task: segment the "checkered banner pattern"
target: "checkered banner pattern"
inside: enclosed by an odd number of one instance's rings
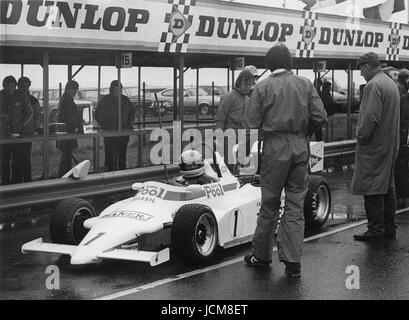
[[[315,42],[312,41],[315,36],[317,32],[316,21],[318,18],[318,13],[309,11],[303,11],[304,25],[300,29],[300,33],[302,36],[302,40],[297,42],[296,57],[305,58],[313,58],[315,49]],[[309,28],[313,34],[311,41],[306,41],[305,36],[305,32],[306,28]]]
[[[391,30],[391,34],[388,37],[388,41],[390,42],[390,46],[387,49],[386,56],[386,60],[391,61],[399,61],[399,56],[400,50],[397,46],[401,38],[399,34],[401,29],[401,24],[399,23],[391,22],[389,26]],[[392,42],[392,41],[396,40],[397,41],[396,46],[396,48],[393,47]]]
[[[172,4],[172,12],[166,14],[164,22],[168,24],[168,32],[162,32],[158,51],[163,52],[182,53],[186,53],[189,41],[190,35],[189,33],[186,33],[187,29],[191,26],[193,19],[193,15],[189,15],[190,8],[196,5],[196,0],[168,0],[168,4]],[[171,22],[172,15],[176,13],[183,17],[184,21],[185,29],[181,35],[177,35],[172,29]]]

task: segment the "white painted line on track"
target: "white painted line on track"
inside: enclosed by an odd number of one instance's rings
[[[97,300],[111,300],[119,298],[163,285],[200,274],[210,271],[216,270],[239,262],[243,262],[243,257],[241,256],[224,262],[200,269],[195,270],[167,278],[126,290],[109,295],[94,299]],[[328,236],[337,233],[360,226],[368,222],[366,219],[360,221],[349,224],[339,228],[306,238],[305,238],[303,242],[307,242]],[[398,214],[409,211],[409,207],[396,211],[396,214]],[[278,249],[274,246],[273,252]]]

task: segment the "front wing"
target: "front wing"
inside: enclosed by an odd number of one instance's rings
[[[124,260],[142,262],[149,262],[151,266],[155,266],[165,262],[170,259],[170,255],[169,248],[166,248],[158,252],[150,251],[131,250],[121,249],[115,249],[97,254],[95,258],[105,259],[109,259]],[[39,238],[34,240],[23,245],[21,250],[23,254],[30,252],[41,252],[61,254],[68,255],[72,256],[75,251],[77,250],[78,246],[72,245],[68,245],[49,243],[44,243],[41,238]]]

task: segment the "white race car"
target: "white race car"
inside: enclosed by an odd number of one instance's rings
[[[215,151],[216,166],[219,170],[214,170],[213,160],[204,160],[206,174],[215,177],[216,182],[202,185],[177,186],[166,183],[150,181],[132,184],[132,188],[137,193],[132,197],[118,202],[108,207],[97,216],[93,207],[88,201],[76,198],[63,200],[57,206],[50,223],[50,232],[52,243],[45,243],[40,238],[22,245],[22,253],[34,251],[41,252],[57,253],[71,256],[71,264],[89,264],[105,259],[114,259],[149,262],[152,267],[170,260],[170,247],[174,251],[177,257],[187,264],[198,263],[211,259],[217,247],[227,248],[251,241],[256,225],[257,217],[261,204],[261,191],[258,180],[254,174],[236,177],[231,174],[220,155]],[[322,226],[328,218],[331,206],[331,194],[328,184],[322,176],[310,175],[309,189],[305,200],[304,213],[307,225]],[[323,143],[312,143],[311,150],[310,168],[322,166],[323,156]],[[76,167],[77,172],[87,170],[81,163]],[[282,211],[286,195],[282,192]],[[219,172],[219,178],[215,172]]]

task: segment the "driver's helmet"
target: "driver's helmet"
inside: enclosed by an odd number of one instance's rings
[[[204,166],[201,153],[195,150],[187,150],[183,152],[181,156],[180,171],[181,174],[184,179],[190,179],[198,177],[204,174],[205,172]]]

